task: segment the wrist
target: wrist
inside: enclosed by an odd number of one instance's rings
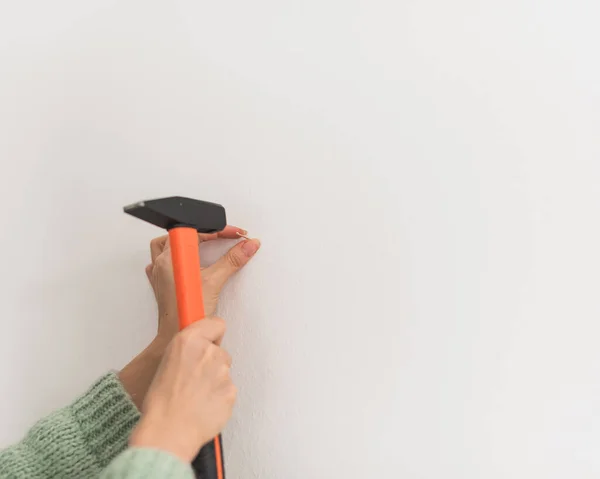
[[[173,338],[178,333],[179,329],[178,319],[177,315],[163,313],[159,315],[158,322],[158,331],[156,336],[153,341],[153,344],[156,349],[164,351]]]
[[[118,376],[124,388],[129,395],[139,411],[140,410],[146,394],[161,361],[166,347],[162,342],[155,339],[151,344],[138,355],[119,372]]]
[[[130,447],[146,448],[155,449],[167,452],[179,458],[184,462],[191,463],[198,451],[194,444],[186,435],[185,430],[190,431],[188,427],[179,428],[173,424],[166,418],[154,418],[146,413],[132,432],[129,442]]]

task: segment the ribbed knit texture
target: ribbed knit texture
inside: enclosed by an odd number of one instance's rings
[[[194,479],[195,476],[190,465],[166,452],[153,449],[137,448],[133,448],[127,450],[118,456],[101,475],[100,479]]]
[[[115,373],[109,373],[101,378],[82,396],[71,405],[55,412],[38,422],[21,442],[0,452],[0,477],[14,479],[81,478],[101,477],[105,479],[169,478],[178,479],[194,478],[191,467],[173,456],[160,451],[136,449],[129,450],[116,457],[126,449],[129,436],[140,415]]]

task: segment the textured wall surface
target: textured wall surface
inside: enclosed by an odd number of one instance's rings
[[[65,403],[107,368],[120,368],[152,338],[155,308],[144,275],[148,242],[158,231],[121,214],[120,206],[142,198],[181,194],[217,201],[227,206],[230,221],[261,237],[264,246],[252,264],[227,287],[220,312],[231,324],[226,344],[233,354],[240,402],[225,435],[230,479],[360,479],[364,478],[467,479],[597,478],[600,474],[600,251],[600,160],[599,3],[585,0],[429,1],[338,0],[206,2],[202,1],[0,0],[0,197],[4,230],[0,236],[2,319],[0,342],[0,444],[16,440],[36,418]],[[206,261],[214,260],[227,244],[204,251]]]

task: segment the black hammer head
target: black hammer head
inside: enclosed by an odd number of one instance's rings
[[[218,204],[182,197],[169,197],[165,198],[139,202],[125,207],[124,212],[167,230],[177,227],[192,227],[202,233],[213,233],[223,230],[226,225],[226,216],[224,207]]]

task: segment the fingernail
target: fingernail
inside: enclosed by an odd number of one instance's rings
[[[241,235],[246,235],[248,234],[247,230],[239,228],[238,229],[238,233]]]
[[[242,246],[242,250],[247,257],[251,257],[257,252],[260,247],[260,241],[256,239],[251,239],[253,240],[245,241]]]

